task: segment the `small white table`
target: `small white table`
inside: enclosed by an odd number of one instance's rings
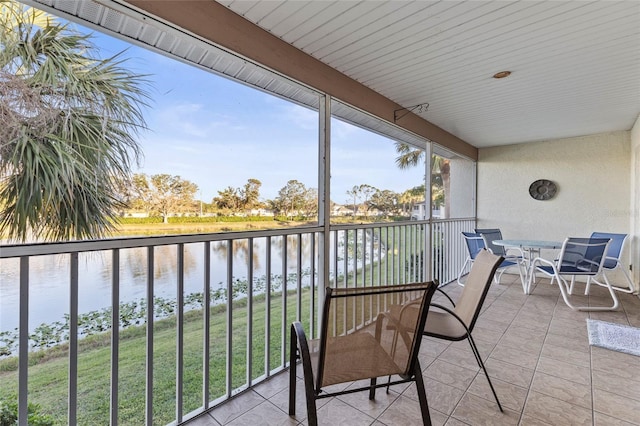
[[[516,239],[511,239],[507,240],[494,240],[492,244],[505,247],[505,249],[512,248],[518,248],[527,253],[524,258],[525,264],[525,275],[523,285],[523,289],[526,295],[530,293],[531,284],[535,274],[535,272],[532,268],[532,261],[539,256],[542,249],[561,249],[564,242],[540,240]]]

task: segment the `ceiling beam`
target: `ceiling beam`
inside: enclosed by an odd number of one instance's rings
[[[215,1],[191,0],[126,0],[129,4],[229,50],[353,106],[394,124],[394,111],[403,107],[371,89],[343,74],[264,30]],[[479,150],[468,143],[417,115],[410,113],[400,119],[397,125],[476,161]]]

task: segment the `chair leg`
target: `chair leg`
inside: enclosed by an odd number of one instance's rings
[[[377,380],[376,378],[371,378],[369,396],[369,400],[374,400],[375,398],[375,396],[376,388],[375,388]],[[387,388],[389,387],[388,385]]]
[[[602,286],[606,287],[609,292],[612,299],[613,305],[609,307],[604,306],[602,307],[590,307],[588,310],[594,311],[602,310],[606,311],[611,310],[616,310],[619,305],[619,301],[615,293],[615,291],[607,279],[606,275],[602,274],[605,284],[603,284],[596,280],[595,277],[592,278],[595,283]],[[586,310],[588,309],[579,309],[582,310]]]
[[[631,278],[627,270],[623,267],[621,263],[618,262],[615,268],[611,269],[603,269],[602,274],[604,276],[607,270],[613,270],[620,269],[626,279],[628,288],[627,289],[620,287],[614,287],[615,290],[624,293],[632,294],[635,293],[635,287]]]
[[[421,411],[422,418],[424,426],[432,426],[430,415],[428,405],[421,368],[418,360],[416,360],[414,372],[417,390]]]
[[[317,417],[316,396],[313,381],[313,374],[307,341],[301,324],[297,322],[292,324],[290,334],[290,372],[289,415],[295,415],[295,380],[296,354],[299,348],[299,354],[303,370],[308,422],[309,426],[318,426]]]
[[[591,283],[591,277],[587,277],[587,281],[586,282],[584,295],[589,295]]]
[[[497,395],[489,376],[478,350],[472,337],[470,333],[467,334],[467,339],[469,342],[475,357],[479,365],[483,371],[486,377],[492,392],[499,408],[502,413],[503,409],[500,403]]]
[[[570,302],[569,297],[573,288],[575,276],[574,278],[573,276],[571,285],[567,284],[565,279],[560,276],[555,276],[558,280],[559,286],[563,300],[568,307],[575,311],[583,311],[587,312],[598,311],[612,311],[617,309],[619,305],[619,301],[613,289],[607,279],[605,275],[603,275],[606,284],[601,283],[593,277],[589,277],[595,283],[602,286],[607,287],[613,302],[612,306],[575,306]]]
[[[470,257],[467,257],[464,264],[463,265],[458,274],[457,281],[457,282],[460,286],[464,286],[464,284],[461,280],[462,275],[466,268],[471,262],[472,264]]]
[[[297,381],[296,373],[297,365],[297,347],[296,336],[293,328],[290,337],[290,354],[289,377],[289,407],[288,412],[290,416],[295,416],[296,383]]]

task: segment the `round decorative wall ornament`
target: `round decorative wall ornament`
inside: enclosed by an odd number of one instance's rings
[[[554,182],[544,179],[540,179],[535,181],[530,185],[529,189],[529,193],[531,197],[537,200],[548,200],[554,197],[557,191],[557,188]]]

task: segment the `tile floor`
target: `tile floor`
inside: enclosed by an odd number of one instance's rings
[[[505,412],[500,413],[484,376],[480,371],[466,341],[451,343],[424,337],[420,359],[433,424],[450,426],[467,425],[640,425],[640,357],[589,346],[585,318],[591,318],[640,327],[640,300],[637,296],[620,293],[621,307],[615,312],[587,313],[573,311],[564,304],[557,286],[550,286],[548,279],[539,279],[531,295],[523,295],[518,276],[504,275],[500,285],[492,285],[473,333]],[[288,395],[288,373],[279,374],[211,411],[189,422],[189,426],[216,425],[306,425],[306,413],[300,367],[298,367],[297,415],[294,419],[287,415]],[[318,401],[318,419],[322,425],[420,425],[421,419],[415,384],[392,387],[391,392],[378,391],[375,401],[369,401],[366,391]],[[578,300],[594,304],[606,301],[606,290],[593,285],[590,296],[572,296]],[[462,287],[452,284],[444,288],[454,299]]]

